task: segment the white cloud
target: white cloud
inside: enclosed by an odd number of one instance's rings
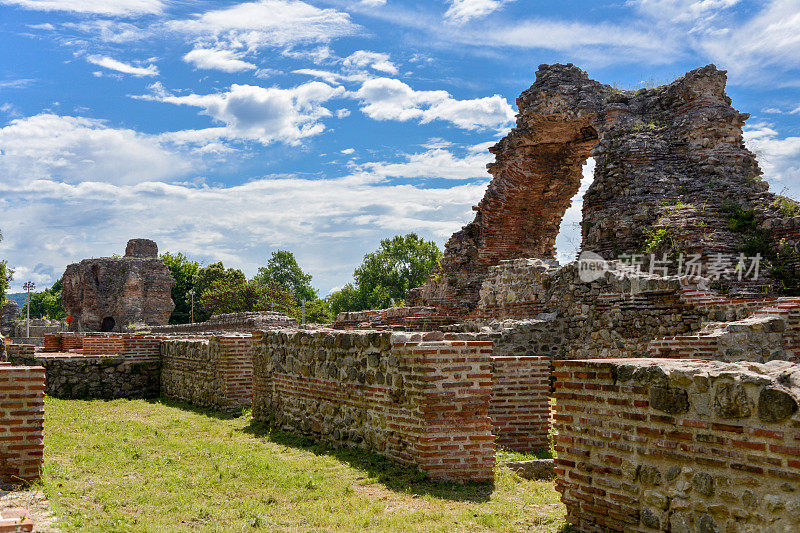
[[[359,4],[369,7],[379,7],[385,5],[387,2],[387,0],[361,0]]]
[[[354,153],[355,153],[355,149],[351,148],[347,148],[349,149],[344,149],[339,152],[346,155],[350,155]]]
[[[389,54],[359,50],[342,60],[343,66],[347,69],[364,69],[368,67],[378,71],[390,74],[397,74],[398,70],[397,66],[389,60]]]
[[[195,48],[185,55],[183,59],[188,63],[190,63],[201,69],[212,69],[219,70],[230,73],[248,70],[253,70],[257,68],[254,64],[241,60],[242,54],[227,50],[200,48]]]
[[[790,137],[780,138],[778,132],[766,124],[755,124],[745,128],[744,137],[747,147],[754,152],[763,171],[765,179],[770,182],[772,191],[779,193],[786,189],[792,198],[800,198],[800,184],[797,179],[800,174],[800,137]]]
[[[161,14],[165,5],[161,0],[0,0],[1,4],[13,5],[32,10],[49,11],[60,11],[117,16],[128,16],[152,14]]]
[[[290,89],[266,88],[258,86],[233,84],[228,92],[203,95],[193,94],[181,96],[168,95],[158,86],[154,94],[143,98],[180,105],[186,105],[202,109],[202,113],[226,125],[224,129],[200,130],[228,137],[255,140],[265,144],[278,141],[297,145],[300,139],[320,134],[326,128],[319,120],[332,115],[331,111],[321,104],[344,93],[345,89],[314,81]]]
[[[488,145],[494,144],[490,142],[470,147],[467,154],[463,157],[456,156],[452,151],[439,147],[429,149],[425,152],[405,155],[405,161],[400,163],[372,162],[361,165],[356,168],[375,175],[390,178],[440,178],[458,180],[481,178],[490,179],[486,169],[487,164],[493,161],[494,156],[488,152]]]
[[[451,4],[444,16],[449,20],[458,23],[464,23],[472,19],[483,17],[490,14],[500,8],[507,1],[499,0],[451,0]]]
[[[90,63],[112,70],[126,74],[129,74],[137,77],[156,76],[160,73],[155,65],[151,64],[145,67],[139,67],[122,62],[106,56],[91,55],[86,58]]]
[[[471,218],[470,207],[481,195],[484,185],[466,185],[448,188],[419,188],[408,185],[389,185],[368,174],[355,174],[339,178],[318,180],[297,178],[261,179],[231,187],[190,186],[181,184],[150,183],[122,186],[100,183],[66,184],[43,180],[24,187],[8,187],[0,181],[0,206],[4,215],[3,255],[14,266],[28,267],[41,262],[53,266],[53,278],[40,280],[44,284],[51,283],[67,264],[84,258],[120,253],[129,237],[155,238],[161,251],[180,251],[205,262],[221,260],[252,275],[274,249],[293,249],[303,267],[314,275],[314,283],[323,290],[345,283],[362,256],[375,248],[381,238],[414,230],[441,243]]]
[[[376,78],[365,81],[355,95],[362,103],[362,111],[370,117],[377,120],[395,120],[404,121],[416,119],[421,123],[427,123],[436,120],[448,121],[461,128],[466,129],[500,128],[508,125],[515,117],[514,111],[505,99],[500,95],[468,100],[455,100],[447,91],[417,91],[399,80],[387,78]]]
[[[556,258],[563,265],[576,259],[582,243],[581,225],[582,219],[583,198],[594,180],[595,158],[589,158],[583,166],[581,184],[578,192],[573,198],[562,219],[556,241]]]
[[[88,118],[41,114],[35,116],[12,120],[9,125],[0,129],[0,175],[4,176],[3,185],[14,186],[24,186],[40,179],[56,179],[68,183],[103,181],[110,184],[129,184],[163,179],[185,174],[193,168],[188,159],[165,147],[157,137],[145,135],[128,129],[116,129],[108,127],[101,121]]]
[[[762,74],[771,70],[776,71],[796,70],[800,61],[800,7],[797,0],[772,0],[754,17],[737,26],[727,27],[723,30],[704,35],[700,41],[699,46],[706,54],[744,81],[763,82]]]
[[[132,42],[144,39],[152,36],[154,32],[150,29],[146,29],[129,23],[111,20],[89,20],[78,23],[63,23],[61,26],[68,29],[76,30],[89,35],[92,38],[105,42],[119,44]]]
[[[226,48],[251,50],[266,46],[288,46],[305,43],[326,42],[332,39],[354,34],[358,28],[350,19],[349,14],[332,9],[320,9],[299,0],[261,0],[256,2],[246,2],[222,9],[209,11],[198,15],[193,19],[169,22],[167,26],[176,31],[187,33],[204,42],[210,40],[215,41]]]

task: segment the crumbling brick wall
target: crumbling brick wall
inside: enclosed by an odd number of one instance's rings
[[[726,73],[711,65],[693,70],[671,83],[657,88],[625,92],[590,79],[584,71],[570,65],[540,65],[534,84],[517,99],[518,114],[516,127],[490,150],[497,160],[487,167],[493,178],[482,200],[478,203],[474,220],[449,239],[440,265],[425,284],[410,293],[408,304],[435,306],[441,314],[464,316],[474,311],[487,270],[505,260],[519,258],[554,259],[556,238],[563,215],[581,186],[582,166],[591,155],[595,161],[594,180],[583,199],[582,248],[612,260],[623,254],[639,254],[645,249],[658,253],[699,254],[707,260],[719,254],[733,259],[752,236],[730,224],[735,212],[753,213],[754,224],[766,223],[785,232],[790,241],[798,233],[781,222],[789,217],[773,206],[779,197],[769,192],[753,154],[744,145],[742,128],[749,115],[736,111],[725,92]],[[725,289],[742,294],[776,288],[769,284],[734,283]],[[653,241],[658,231],[662,239]]]
[[[252,361],[254,352],[260,341],[261,334],[231,334],[202,338],[164,339],[161,343],[161,393],[163,397],[180,400],[202,407],[209,407],[225,411],[237,411],[250,407],[252,399]]]
[[[365,448],[402,463],[416,466],[432,478],[463,481],[493,479],[494,438],[489,411],[489,401],[492,390],[491,341],[442,341],[422,342],[420,335],[392,336],[385,332],[344,332],[323,330],[266,332],[262,349],[255,353],[253,415],[256,420],[286,431],[303,434],[325,443]]]
[[[800,529],[800,500],[795,496],[800,488],[800,433],[798,429],[798,399],[800,395],[800,366],[782,360],[765,364],[653,359],[556,361],[557,487],[567,508],[568,520],[583,532],[629,531],[702,532],[793,531]]]
[[[42,367],[20,367],[5,363],[0,365],[0,481],[13,484],[37,480],[42,463],[44,445],[43,439],[45,373]]]

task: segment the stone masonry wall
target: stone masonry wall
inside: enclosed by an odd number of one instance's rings
[[[557,486],[568,511],[568,520],[584,533],[621,531],[686,533],[739,532],[791,532],[800,530],[800,418],[797,411],[800,394],[800,365],[779,361],[764,364],[652,359],[556,361],[556,414]]]
[[[144,328],[144,330],[156,334],[179,334],[183,333],[198,334],[209,334],[213,332],[233,332],[248,333],[253,331],[289,327],[294,327],[298,325],[296,320],[281,313],[264,311],[265,312],[247,312],[216,315],[211,316],[208,321],[189,324],[174,324]]]
[[[159,396],[159,386],[160,364],[157,359],[141,360],[132,359],[124,355],[85,355],[65,353],[41,353],[32,355],[9,356],[9,361],[18,365],[44,367],[46,375],[46,393],[50,396],[65,399],[155,398]]]
[[[31,482],[38,479],[43,457],[44,390],[45,370],[39,367],[21,367],[3,363],[0,367],[0,482],[12,484],[23,482]]]
[[[164,339],[161,344],[161,393],[163,397],[180,400],[199,406],[234,412],[251,406],[252,398],[252,384],[253,354],[260,345],[261,334],[232,334],[202,338]]]
[[[492,377],[490,359],[491,341],[422,341],[421,335],[391,335],[387,332],[301,331],[266,332],[262,349],[255,352],[253,414],[255,419],[284,431],[302,434],[328,444],[366,448],[402,463],[415,466],[432,478],[459,481],[493,479],[494,439],[489,411]]]

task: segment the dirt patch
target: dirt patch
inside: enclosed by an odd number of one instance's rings
[[[41,533],[60,533],[59,529],[53,526],[55,519],[51,514],[50,502],[41,491],[29,490],[11,490],[13,491],[0,490],[0,514],[3,514],[7,511],[17,511],[24,510],[26,516],[33,520],[34,524],[34,531]]]

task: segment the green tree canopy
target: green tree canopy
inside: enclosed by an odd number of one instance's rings
[[[293,253],[285,250],[273,252],[265,267],[259,268],[254,280],[265,285],[272,283],[276,283],[285,287],[291,291],[297,302],[317,300],[317,292],[311,285],[312,276],[304,272],[300,267]]]
[[[168,267],[172,276],[175,280],[175,284],[172,288],[171,293],[175,308],[169,320],[169,324],[182,324],[191,322],[191,299],[188,292],[194,288],[194,279],[201,267],[198,262],[190,260],[183,254],[179,252],[174,254],[167,252],[160,255],[162,260]],[[199,306],[195,305],[195,319],[197,319],[197,311]],[[195,297],[200,296],[196,292]]]
[[[222,262],[217,262],[198,269],[193,278],[193,287],[195,291],[196,304],[198,298],[212,287],[216,282],[225,281],[234,284],[240,284],[246,282],[246,278],[244,274],[241,270],[232,268],[225,268]],[[196,305],[195,308],[195,321],[204,321],[208,319],[212,313],[208,311],[205,307]]]
[[[222,314],[255,311],[268,311],[272,310],[293,316],[297,313],[295,302],[291,292],[281,285],[274,283],[263,284],[255,281],[236,279],[221,279],[214,282],[211,287],[202,292],[199,299],[200,305],[210,314]]]
[[[331,294],[327,299],[332,312],[351,311],[378,308],[384,308],[403,303],[411,289],[422,285],[440,260],[442,253],[433,241],[426,241],[414,233],[382,240],[378,250],[366,255],[362,263],[354,272],[354,282]]]
[[[62,306],[61,293],[63,285],[60,278],[52,287],[40,292],[32,292],[30,295],[30,318],[37,318],[59,319],[65,317],[66,314]],[[27,309],[28,303],[27,302],[21,307],[20,317],[27,317]]]

